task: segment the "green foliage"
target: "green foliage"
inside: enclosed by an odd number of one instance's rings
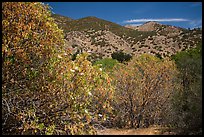
[[[161,54],[157,53],[155,55],[157,58],[162,59],[162,58]]]
[[[202,94],[201,90],[202,72],[201,54],[202,48],[201,44],[196,48],[188,51],[179,53],[172,57],[175,61],[180,72],[177,80],[177,70],[174,62],[167,59],[162,59],[146,54],[133,58],[128,54],[121,52],[112,54],[113,59],[107,58],[96,61],[96,55],[91,56],[86,53],[71,55],[70,49],[64,46],[63,31],[58,28],[51,16],[51,12],[49,6],[36,2],[3,2],[2,5],[2,105],[2,128],[3,134],[13,134],[28,135],[33,134],[40,135],[44,134],[49,135],[96,134],[93,121],[106,126],[108,121],[113,125],[130,127],[145,125],[147,120],[149,124],[155,124],[158,119],[168,119],[167,114],[175,117],[171,117],[173,124],[186,129],[198,128],[202,125],[201,121],[202,111]],[[86,22],[86,19],[81,19],[83,27],[70,29],[84,29],[85,25],[96,27],[99,25],[110,29],[115,32],[123,28],[114,24],[110,27],[106,25],[106,21],[97,22],[97,18],[90,18],[92,22]],[[131,35],[137,35],[137,31],[130,31]],[[174,102],[171,109],[170,98]],[[122,62],[130,60],[127,64],[119,63]],[[80,21],[75,21],[75,23],[80,23]],[[92,65],[95,60],[96,62]]]
[[[111,54],[112,59],[115,59],[122,63],[122,62],[127,61],[128,61],[133,57],[129,54],[125,53],[121,51],[117,52],[115,52]]]
[[[196,48],[194,48],[184,51],[179,52],[176,54],[172,56],[172,59],[176,61],[178,63],[183,59],[184,60],[186,58],[190,58],[197,59],[201,57],[202,55],[202,42],[201,42],[197,44]]]
[[[101,65],[102,69],[106,70],[107,71],[111,71],[115,65],[119,63],[117,60],[109,58],[105,58],[100,60],[99,60],[94,63],[94,65]]]
[[[176,62],[178,68],[180,72],[179,79],[180,77],[180,89],[176,92],[175,93],[173,100],[173,113],[171,119],[172,119],[172,123],[178,127],[176,128],[181,128],[183,133],[181,134],[188,134],[199,131],[201,129],[202,125],[202,72],[202,43],[199,43],[196,48],[185,51],[178,53],[172,57]]]

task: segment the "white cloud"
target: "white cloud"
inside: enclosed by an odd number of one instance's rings
[[[145,22],[151,21],[164,22],[177,22],[190,21],[188,19],[178,18],[163,18],[159,19],[133,19],[124,21],[124,23],[130,23]]]
[[[144,24],[127,24],[130,26],[139,26]]]

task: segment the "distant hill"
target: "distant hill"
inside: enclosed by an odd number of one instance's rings
[[[141,31],[145,31],[147,32],[151,31],[155,32],[154,31],[160,34],[161,35],[172,35],[170,36],[176,35],[174,36],[178,35],[184,31],[187,31],[187,29],[177,27],[168,25],[164,25],[154,21],[151,21],[147,22],[142,25],[136,26],[127,25],[124,27],[129,28],[135,30]]]
[[[57,14],[52,14],[51,16],[53,17],[58,25],[59,26],[63,28],[64,30],[64,26],[65,27],[67,22],[72,21],[74,20],[68,17]]]
[[[121,50],[132,55],[138,55],[142,53],[147,53],[155,55],[159,54],[163,57],[171,56],[179,51],[184,50],[195,47],[196,43],[202,40],[202,30],[197,29],[191,30],[186,29],[168,25],[164,25],[157,22],[147,22],[142,25],[137,27],[127,26],[122,26],[115,23],[94,17],[91,16],[75,20],[70,19],[63,16],[57,15],[58,16],[53,16],[58,24],[64,31],[66,35],[67,45],[72,46],[73,52],[75,52],[80,49],[82,51],[87,51],[100,56],[104,58],[105,57],[111,57],[111,53]]]
[[[97,17],[90,16],[88,17],[83,18],[76,20],[72,20],[74,21],[67,22],[67,25],[65,29],[65,32],[76,31],[84,31],[92,29],[96,31],[105,30],[113,32],[113,33],[122,37],[129,36],[133,37],[138,35],[145,34],[151,35],[154,34],[150,32],[142,33],[144,32],[140,32],[127,28],[126,28],[122,26],[112,22],[97,18]]]
[[[163,24],[157,23],[159,22],[149,21],[151,22],[147,22],[142,25],[137,26],[129,25],[125,25],[125,27],[136,30],[141,31],[156,31],[158,27],[162,25]]]

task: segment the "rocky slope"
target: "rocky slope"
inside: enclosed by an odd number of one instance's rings
[[[111,57],[111,53],[121,50],[132,55],[138,55],[142,53],[147,53],[155,55],[158,54],[163,57],[172,56],[170,55],[174,54],[179,51],[184,50],[195,47],[196,43],[202,40],[202,31],[198,29],[190,30],[185,29],[173,26],[165,25],[155,22],[147,22],[142,25],[137,27],[123,26],[101,19],[94,17],[88,17],[76,20],[71,20],[70,18],[62,17],[58,16],[58,18],[54,17],[59,26],[59,27],[63,29],[66,35],[65,37],[67,41],[67,45],[70,46],[71,44],[72,51],[75,52],[80,49],[83,52],[88,52],[94,54],[99,55],[104,58],[105,57]]]

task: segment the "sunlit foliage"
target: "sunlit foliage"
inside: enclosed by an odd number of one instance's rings
[[[113,67],[119,63],[116,59],[109,58],[106,58],[99,60],[94,63],[94,65],[98,65],[96,64],[101,65],[102,68],[106,70],[104,71],[112,71]]]
[[[113,90],[110,83],[110,78],[97,66],[93,67],[87,59],[87,55],[85,54],[76,57],[75,61],[71,61],[70,50],[64,46],[63,33],[54,22],[50,15],[50,11],[48,6],[41,3],[23,2],[6,2],[2,4],[2,32],[3,36],[2,51],[2,73],[2,128],[4,134],[88,134],[95,134],[95,130],[92,128],[91,121],[92,118],[98,117],[97,113],[101,113],[105,117],[104,113],[110,112],[109,101]]]
[[[51,16],[50,6],[37,2],[3,2],[2,5],[2,130],[3,134],[42,134],[51,135],[55,134],[59,135],[82,134],[96,134],[96,129],[93,127],[97,124],[106,126],[127,127],[147,127],[152,124],[169,124],[183,129],[184,131],[198,129],[202,126],[202,90],[202,70],[201,54],[202,48],[202,43],[196,48],[185,52],[181,52],[172,57],[172,61],[168,58],[162,59],[146,54],[136,57],[120,52],[115,54],[119,61],[111,59],[104,59],[96,61],[99,57],[85,53],[72,55],[70,50],[69,45],[65,45],[63,31],[58,28]]]
[[[165,109],[167,109],[169,104],[169,99],[175,87],[175,82],[176,70],[174,62],[167,60],[161,60],[153,56],[146,54],[144,54],[136,58],[133,58],[127,65],[121,64],[121,66],[117,67],[114,72],[114,81],[116,85],[115,97],[115,101],[114,108],[117,115],[116,120],[117,125],[125,126],[130,127],[139,127],[146,124],[146,126],[150,124],[154,124],[158,122],[165,114]]]

